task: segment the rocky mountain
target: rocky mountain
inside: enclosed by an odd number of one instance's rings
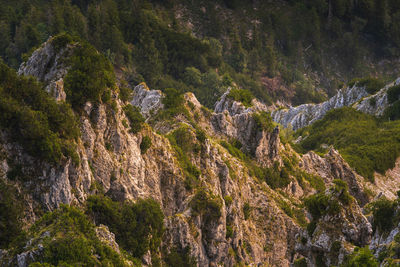
[[[65,261],[74,263],[68,256],[54,260],[51,248],[62,243],[66,235],[76,239],[66,242],[73,244],[79,236],[85,236],[87,246],[93,246],[90,259],[100,266],[106,252],[121,266],[142,265],[146,266],[171,265],[176,258],[184,258],[198,266],[226,266],[245,265],[290,266],[302,263],[309,266],[336,265],[343,264],[356,247],[369,246],[378,254],[378,234],[372,230],[371,218],[364,215],[363,208],[378,194],[393,198],[396,187],[384,190],[356,173],[336,150],[332,149],[323,157],[311,152],[300,154],[294,151],[289,143],[281,139],[280,128],[273,123],[266,107],[254,98],[250,108],[230,97],[229,90],[220,98],[213,111],[203,107],[192,93],[182,95],[149,89],[143,82],[134,88],[130,100],[121,100],[122,80],[118,80],[114,88],[108,88],[111,100],[87,101],[82,108],[73,110],[79,124],[79,135],[73,140],[78,158],[64,157],[56,164],[32,155],[23,144],[15,141],[6,126],[0,129],[0,179],[8,186],[14,187],[21,196],[24,236],[0,250],[0,266],[39,266],[47,260],[55,265]],[[80,43],[67,43],[59,47],[54,37],[37,49],[18,71],[19,76],[31,75],[41,82],[45,91],[61,104],[69,100],[68,89],[63,87],[72,68],[69,60]],[[135,240],[128,243],[126,233],[121,232],[118,219],[106,216],[107,205],[116,205],[113,212],[126,205],[140,205],[142,199],[154,199],[164,216],[160,245],[155,241],[141,253],[126,244],[137,244]],[[353,86],[326,102],[316,105],[304,105],[286,110],[272,111],[272,118],[286,127],[290,123],[295,130],[320,118],[330,109],[348,105],[376,114],[381,114],[379,107],[373,110],[366,104],[371,97],[377,98],[378,107],[385,103],[384,89],[369,97],[364,88]],[[128,108],[131,104],[143,116],[143,120],[133,120]],[[137,225],[145,227],[151,224],[139,215]],[[377,184],[388,176],[377,174]],[[154,234],[146,236],[144,240],[153,240]],[[101,207],[100,199],[108,199]],[[139,131],[132,130],[140,124]]]

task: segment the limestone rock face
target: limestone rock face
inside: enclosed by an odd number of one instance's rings
[[[395,86],[400,84],[400,78],[397,79],[397,80],[387,85],[375,94],[367,97],[358,103],[354,104],[354,108],[363,112],[366,113],[377,116],[381,116],[389,105],[387,98],[387,91],[390,87]]]
[[[327,112],[333,109],[340,108],[345,106],[349,106],[353,104],[368,95],[368,94],[363,87],[354,86],[351,88],[347,88],[338,92],[335,96],[324,102],[319,104],[304,104],[296,107],[292,107],[288,109],[280,109],[273,111],[271,115],[274,121],[286,127],[292,126],[293,130],[296,130],[311,124],[317,120],[321,119]]]
[[[151,113],[156,113],[159,109],[163,107],[162,100],[162,92],[158,90],[151,90],[144,84],[138,84],[134,89],[134,94],[133,99],[131,102],[132,105],[140,108],[142,115],[146,118],[150,117]]]
[[[100,224],[99,226],[95,228],[96,235],[99,239],[102,242],[106,244],[114,250],[119,253],[120,252],[119,247],[115,240],[115,235],[111,232],[110,232],[108,227],[105,225]]]
[[[215,105],[214,112],[217,113],[222,113],[226,110],[228,112],[230,116],[232,116],[245,113],[249,113],[257,111],[267,111],[268,109],[264,104],[255,99],[252,100],[252,106],[247,108],[241,103],[236,101],[235,101],[229,97],[229,94],[232,88],[228,88],[228,89],[220,98],[216,103]]]
[[[167,250],[190,247],[192,256],[197,260],[198,266],[234,266],[238,264],[254,266],[266,265],[289,267],[297,256],[304,255],[310,263],[315,263],[316,252],[326,255],[328,263],[337,264],[329,253],[333,243],[338,239],[342,245],[338,259],[343,259],[352,246],[368,244],[372,232],[371,227],[359,208],[369,200],[363,192],[362,178],[356,174],[336,151],[332,150],[323,158],[312,152],[301,156],[282,144],[280,140],[278,127],[268,131],[260,129],[253,117],[254,113],[269,110],[263,103],[253,100],[252,107],[248,108],[228,97],[229,89],[216,104],[214,112],[209,111],[200,104],[192,93],[185,93],[185,107],[192,116],[190,120],[179,114],[172,122],[155,122],[151,126],[146,123],[140,133],[134,134],[129,130],[128,120],[122,108],[124,104],[114,94],[116,106],[112,109],[107,105],[98,103],[86,103],[79,117],[81,135],[76,141],[79,163],[67,158],[55,166],[30,156],[4,132],[0,132],[0,179],[7,179],[7,173],[18,163],[24,176],[30,179],[15,182],[26,194],[28,225],[36,221],[35,210],[47,211],[57,209],[62,203],[82,206],[90,195],[101,192],[118,201],[152,198],[159,203],[165,215],[163,245]],[[296,168],[321,176],[329,187],[335,178],[347,181],[351,193],[357,200],[351,208],[345,209],[335,216],[327,215],[321,218],[312,236],[308,236],[303,225],[309,221],[301,208],[295,215],[293,207],[301,206],[302,197],[306,196],[307,192],[302,189],[301,181],[294,176],[287,189],[272,190],[264,180],[253,177],[246,163],[231,155],[219,142],[235,138],[239,140],[244,151],[263,167],[272,167],[276,161],[282,168],[284,164],[283,156],[290,156],[300,161]],[[30,59],[21,66],[19,73],[25,75],[33,75],[44,82],[48,91],[57,99],[61,100],[61,84],[68,70],[61,60],[73,47],[56,52],[49,41],[31,55]],[[185,183],[186,175],[177,153],[167,137],[175,129],[184,125],[197,149],[188,155],[191,164],[199,170],[196,188],[188,188]],[[163,108],[161,91],[150,90],[143,83],[135,87],[132,105],[137,106],[147,120]],[[211,220],[203,214],[194,212],[191,202],[200,188],[214,197],[220,207],[221,216]],[[351,92],[345,92],[319,110],[320,116],[330,108],[351,104],[365,96],[365,90],[353,87]],[[97,237],[116,251],[120,249],[113,235],[106,226],[101,225],[96,228]],[[297,122],[296,127],[310,123],[308,111],[298,116],[289,116],[290,111],[274,114],[280,121]],[[12,260],[20,266],[28,266],[40,252],[40,245],[34,249],[25,251]],[[139,148],[145,136],[151,139],[151,146],[144,155]],[[144,264],[151,265],[151,254],[146,254],[142,260]],[[0,250],[0,264],[7,256],[8,251]],[[204,140],[200,141],[196,134],[199,129],[204,131]],[[57,94],[53,94],[49,87],[58,84]],[[316,108],[309,105],[302,108],[312,111]],[[298,216],[304,215],[302,225]],[[303,237],[307,239],[306,243],[299,242]]]
[[[271,133],[258,128],[255,121],[252,116],[254,112],[265,111],[268,109],[261,103],[253,100],[254,106],[247,108],[245,108],[242,103],[232,100],[228,96],[230,89],[228,89],[217,103],[216,103],[214,113],[211,119],[212,126],[215,132],[222,134],[230,138],[234,138],[240,141],[245,151],[255,156],[259,163],[265,166],[271,166],[276,161],[282,162],[279,156],[279,151],[281,147],[279,135],[279,129],[277,126]]]
[[[366,91],[364,87],[359,87],[355,85],[351,88],[347,88],[339,91],[335,96],[324,102],[319,104],[305,104],[295,107],[291,107],[287,109],[277,109],[272,111],[271,115],[274,121],[286,127],[291,127],[295,130],[305,127],[322,118],[328,111],[346,106],[350,106],[358,110],[372,115],[379,116],[383,115],[384,110],[389,106],[387,99],[387,90],[391,87],[400,84],[400,77],[397,80],[387,85],[376,93],[370,96]]]
[[[300,163],[300,167],[310,173],[313,173],[323,178],[327,186],[332,185],[332,181],[335,179],[340,179],[344,181],[348,184],[350,194],[353,195],[361,206],[365,205],[369,201],[368,197],[364,192],[364,188],[362,184],[363,178],[358,175],[344,160],[339,153],[335,149],[331,148],[329,152],[323,158],[311,151],[303,155]]]
[[[331,215],[333,214],[328,214],[319,219],[316,224],[316,227],[311,236],[305,231],[301,233],[297,238],[303,241],[296,244],[296,251],[309,259],[314,267],[318,257],[324,261],[327,266],[335,265],[339,265],[343,262],[345,255],[349,254],[354,248],[354,244],[361,247],[367,245],[371,242],[372,234],[373,233],[371,224],[363,214],[361,208],[355,203],[353,203],[348,206],[343,206],[338,214]]]
[[[55,97],[57,101],[65,101],[66,97],[64,89],[64,78],[67,72],[68,68],[64,59],[72,54],[73,49],[73,45],[68,45],[59,51],[57,51],[53,44],[53,39],[51,38],[41,46],[41,47],[34,51],[32,55],[27,62],[22,63],[18,71],[18,75],[30,75],[35,77],[46,85],[46,91]]]

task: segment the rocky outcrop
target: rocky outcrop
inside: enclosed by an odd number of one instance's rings
[[[46,42],[41,47],[34,51],[28,61],[22,63],[18,71],[18,75],[29,75],[35,77],[46,85],[46,91],[52,95],[59,101],[65,101],[66,97],[64,89],[64,78],[67,72],[68,67],[65,59],[71,55],[73,50],[74,45],[69,44],[59,51],[55,48],[52,37]]]
[[[229,94],[231,90],[230,86],[226,92],[222,95],[218,101],[216,102],[214,110],[215,113],[222,113],[225,111],[227,111],[231,117],[239,114],[256,112],[259,111],[267,111],[268,109],[264,104],[260,102],[255,98],[253,99],[250,107],[245,107],[241,102],[235,101],[229,97]]]
[[[277,126],[271,133],[259,128],[253,116],[254,113],[267,110],[263,104],[253,100],[254,105],[246,109],[242,103],[233,100],[228,97],[230,90],[228,90],[215,105],[215,109],[211,119],[211,122],[214,132],[221,134],[229,138],[238,139],[243,146],[243,150],[248,153],[255,156],[259,163],[265,166],[271,166],[276,161],[282,162],[279,156],[279,151],[281,147],[279,135],[279,129]]]
[[[356,173],[345,161],[341,156],[335,149],[331,148],[330,150],[323,158],[311,151],[303,155],[300,162],[300,167],[308,172],[319,176],[323,178],[327,186],[332,185],[332,181],[335,179],[340,179],[344,181],[348,184],[350,194],[356,198],[360,206],[364,206],[369,200],[368,196],[364,192],[364,187],[362,183],[363,178]]]
[[[287,109],[280,109],[272,111],[271,115],[274,121],[286,127],[291,127],[295,130],[299,129],[311,124],[317,120],[321,119],[328,111],[347,106],[351,106],[356,109],[369,114],[377,116],[381,116],[386,108],[389,106],[387,99],[387,90],[391,87],[400,84],[400,78],[395,81],[387,85],[376,93],[370,96],[366,91],[364,87],[358,87],[356,83],[352,88],[347,88],[338,92],[335,96],[324,102],[319,104],[305,104]]]
[[[132,105],[138,107],[145,118],[149,118],[151,115],[156,113],[159,109],[163,107],[162,100],[162,92],[158,90],[150,90],[145,83],[141,83],[134,88],[133,100],[131,102]]]
[[[356,103],[352,106],[356,109],[365,113],[377,116],[381,116],[389,105],[387,98],[387,91],[390,87],[395,86],[400,84],[400,78],[397,79],[397,80],[387,85],[376,93],[376,94],[366,97],[359,102]]]
[[[335,214],[327,214],[315,221],[315,229],[304,231],[297,237],[299,241],[296,245],[296,251],[302,255],[307,257],[311,266],[315,266],[323,262],[328,266],[342,264],[345,256],[352,252],[355,246],[364,246],[370,243],[373,233],[371,224],[363,214],[361,208],[354,202],[347,205],[340,204],[339,211],[336,211]],[[340,192],[334,192],[331,188],[325,192],[330,199],[339,197]]]
[[[351,88],[347,88],[339,91],[335,96],[324,102],[319,104],[304,104],[296,107],[292,107],[288,109],[282,109],[274,110],[271,114],[274,121],[286,127],[292,127],[293,131],[311,124],[317,120],[321,119],[327,112],[333,109],[340,108],[346,106],[350,106],[368,95],[364,87],[357,87],[356,85]]]
[[[119,246],[116,242],[115,239],[115,235],[111,232],[110,232],[109,228],[105,225],[100,224],[99,226],[95,228],[96,235],[99,239],[102,242],[106,244],[118,253],[120,253]]]

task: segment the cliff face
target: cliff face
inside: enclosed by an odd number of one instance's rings
[[[356,244],[367,244],[371,235],[370,226],[359,208],[369,200],[363,192],[362,177],[357,176],[334,149],[324,159],[311,152],[301,157],[280,141],[279,127],[269,131],[258,127],[253,115],[267,108],[255,100],[252,108],[246,108],[240,103],[223,96],[217,104],[214,113],[202,107],[193,94],[187,93],[184,97],[185,115],[180,114],[169,120],[158,120],[157,115],[165,109],[162,100],[164,95],[141,84],[135,87],[132,104],[138,107],[148,122],[139,133],[133,134],[125,124],[128,120],[122,108],[126,104],[114,92],[112,96],[116,104],[112,109],[108,104],[86,103],[79,117],[81,136],[76,140],[79,163],[67,159],[55,166],[28,155],[20,145],[11,142],[7,132],[2,132],[0,136],[0,178],[8,181],[10,170],[19,168],[20,179],[13,181],[24,195],[25,209],[25,219],[28,225],[33,223],[43,211],[53,210],[64,204],[83,206],[88,196],[101,192],[119,201],[153,198],[160,204],[165,215],[166,232],[163,239],[163,246],[168,249],[175,247],[185,248],[189,247],[199,266],[232,266],[238,263],[253,265],[264,264],[275,266],[288,266],[302,255],[311,263],[315,262],[315,251],[327,257],[327,264],[334,261],[334,256],[329,256],[331,244],[336,240],[343,245],[342,258]],[[314,235],[307,236],[304,226],[311,216],[301,208],[301,199],[315,192],[310,183],[305,182],[300,186],[294,171],[300,171],[322,177],[327,186],[332,185],[333,178],[348,182],[351,194],[358,200],[336,216],[321,218]],[[60,101],[66,100],[62,82],[69,68],[62,61],[74,48],[69,46],[59,51],[55,50],[50,40],[37,50],[28,61],[21,66],[19,73],[23,75],[32,75],[44,82],[46,90]],[[285,188],[274,190],[264,181],[254,176],[249,162],[234,156],[224,147],[220,145],[220,141],[236,139],[242,144],[241,150],[262,168],[278,168],[282,176],[283,169],[288,168],[288,158],[293,158],[292,171],[288,178],[292,182]],[[199,170],[197,188],[188,188],[185,183],[186,175],[177,153],[167,137],[182,126],[191,137],[187,140],[200,149],[189,152],[190,163]],[[200,189],[213,196],[220,205],[220,216],[210,219],[208,215],[194,211],[191,202]],[[334,101],[318,106],[303,106],[304,110],[320,109],[319,117],[331,107],[353,103],[366,95],[362,88],[352,88],[352,93],[344,93]],[[17,256],[9,258],[6,251],[0,251],[0,262],[4,265],[16,263],[20,266],[26,266],[37,258],[36,253],[18,252]],[[293,117],[277,111],[273,115],[279,121],[284,117],[284,122],[297,121],[293,126],[298,127],[313,120],[304,119],[309,113]],[[118,247],[110,231],[100,225],[96,232],[101,240],[117,251]],[[151,148],[143,154],[140,146],[146,135],[151,141]],[[205,132],[205,139],[201,143],[195,134],[200,129]],[[151,265],[151,257],[142,257],[143,264]],[[333,230],[340,222],[341,234]],[[40,237],[36,245],[40,248]],[[307,238],[302,244],[301,237]]]
[[[365,87],[358,87],[356,83],[353,87],[341,90],[334,96],[325,102],[318,104],[305,104],[295,107],[291,107],[288,109],[279,109],[272,111],[271,115],[274,121],[286,127],[291,127],[294,131],[309,125],[323,117],[328,111],[346,106],[350,106],[358,110],[372,115],[381,116],[386,108],[389,106],[387,99],[387,90],[391,87],[399,84],[400,80],[398,79],[395,81],[385,86],[376,93],[371,95],[366,92]]]

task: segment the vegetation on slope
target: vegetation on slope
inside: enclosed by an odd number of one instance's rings
[[[310,80],[310,76],[303,76],[305,72],[323,73],[327,76],[335,74],[334,66],[339,63],[342,74],[352,76],[368,73],[366,58],[396,57],[399,53],[400,5],[394,0],[330,1],[326,0],[300,1],[180,1],[176,0],[162,1],[153,0],[51,1],[9,1],[1,0],[0,5],[0,56],[11,66],[15,68],[37,47],[49,37],[65,32],[88,41],[106,56],[114,65],[122,68],[132,83],[145,81],[153,88],[164,88],[173,87],[183,91],[187,90],[194,91],[202,103],[210,107],[232,81],[241,87],[250,89],[254,95],[266,101],[270,99],[269,94],[291,98],[294,104],[322,100],[321,95]],[[275,77],[283,81],[283,87],[290,88],[285,92],[268,90],[270,79]],[[332,83],[330,93],[334,92],[335,87]],[[331,63],[332,58],[337,58],[338,62]]]
[[[87,43],[81,42],[74,48],[73,55],[68,60],[69,65],[71,66],[65,78],[65,89],[67,96],[67,101],[75,108],[81,108],[88,101],[95,102],[95,103],[100,101],[101,97],[106,98],[105,94],[109,93],[110,88],[114,86],[115,80],[113,68],[109,61],[94,48],[94,47]]]
[[[20,242],[17,247],[12,250],[13,254],[23,249],[27,241],[28,247],[37,250],[40,245],[44,248],[40,249],[39,257],[35,258],[36,262],[29,266],[110,266],[129,266],[120,255],[110,247],[101,242],[96,235],[95,226],[79,208],[67,206],[61,206],[61,208],[52,212],[46,214],[31,227],[24,242]]]
[[[120,246],[129,252],[135,257],[140,258],[149,250],[153,253],[158,251],[161,243],[161,239],[164,229],[163,223],[164,215],[158,203],[151,199],[138,199],[136,203],[126,202],[122,203],[116,202],[105,196],[98,195],[87,198],[87,208],[88,214],[92,216],[97,224],[106,224],[116,236],[116,240]]]
[[[0,115],[0,128],[8,130],[12,139],[18,142],[33,156],[53,163],[57,163],[64,157],[72,157],[76,163],[79,159],[72,141],[80,135],[75,116],[69,104],[65,103],[57,103],[54,98],[44,91],[42,85],[32,78],[18,76],[15,71],[11,69],[4,64],[0,62]]]
[[[301,135],[305,138],[301,141],[300,146],[305,151],[313,150],[322,151],[321,145],[325,144],[332,145],[339,150],[344,159],[361,175],[373,181],[374,170],[383,174],[386,170],[395,166],[395,162],[400,153],[400,121],[395,121],[387,122],[347,107],[328,112],[324,118],[316,122],[312,125],[298,131],[296,135]]]
[[[4,180],[0,179],[0,230],[0,249],[6,249],[21,234],[22,230],[23,206],[21,202],[20,195],[17,191],[13,186],[8,184]]]

